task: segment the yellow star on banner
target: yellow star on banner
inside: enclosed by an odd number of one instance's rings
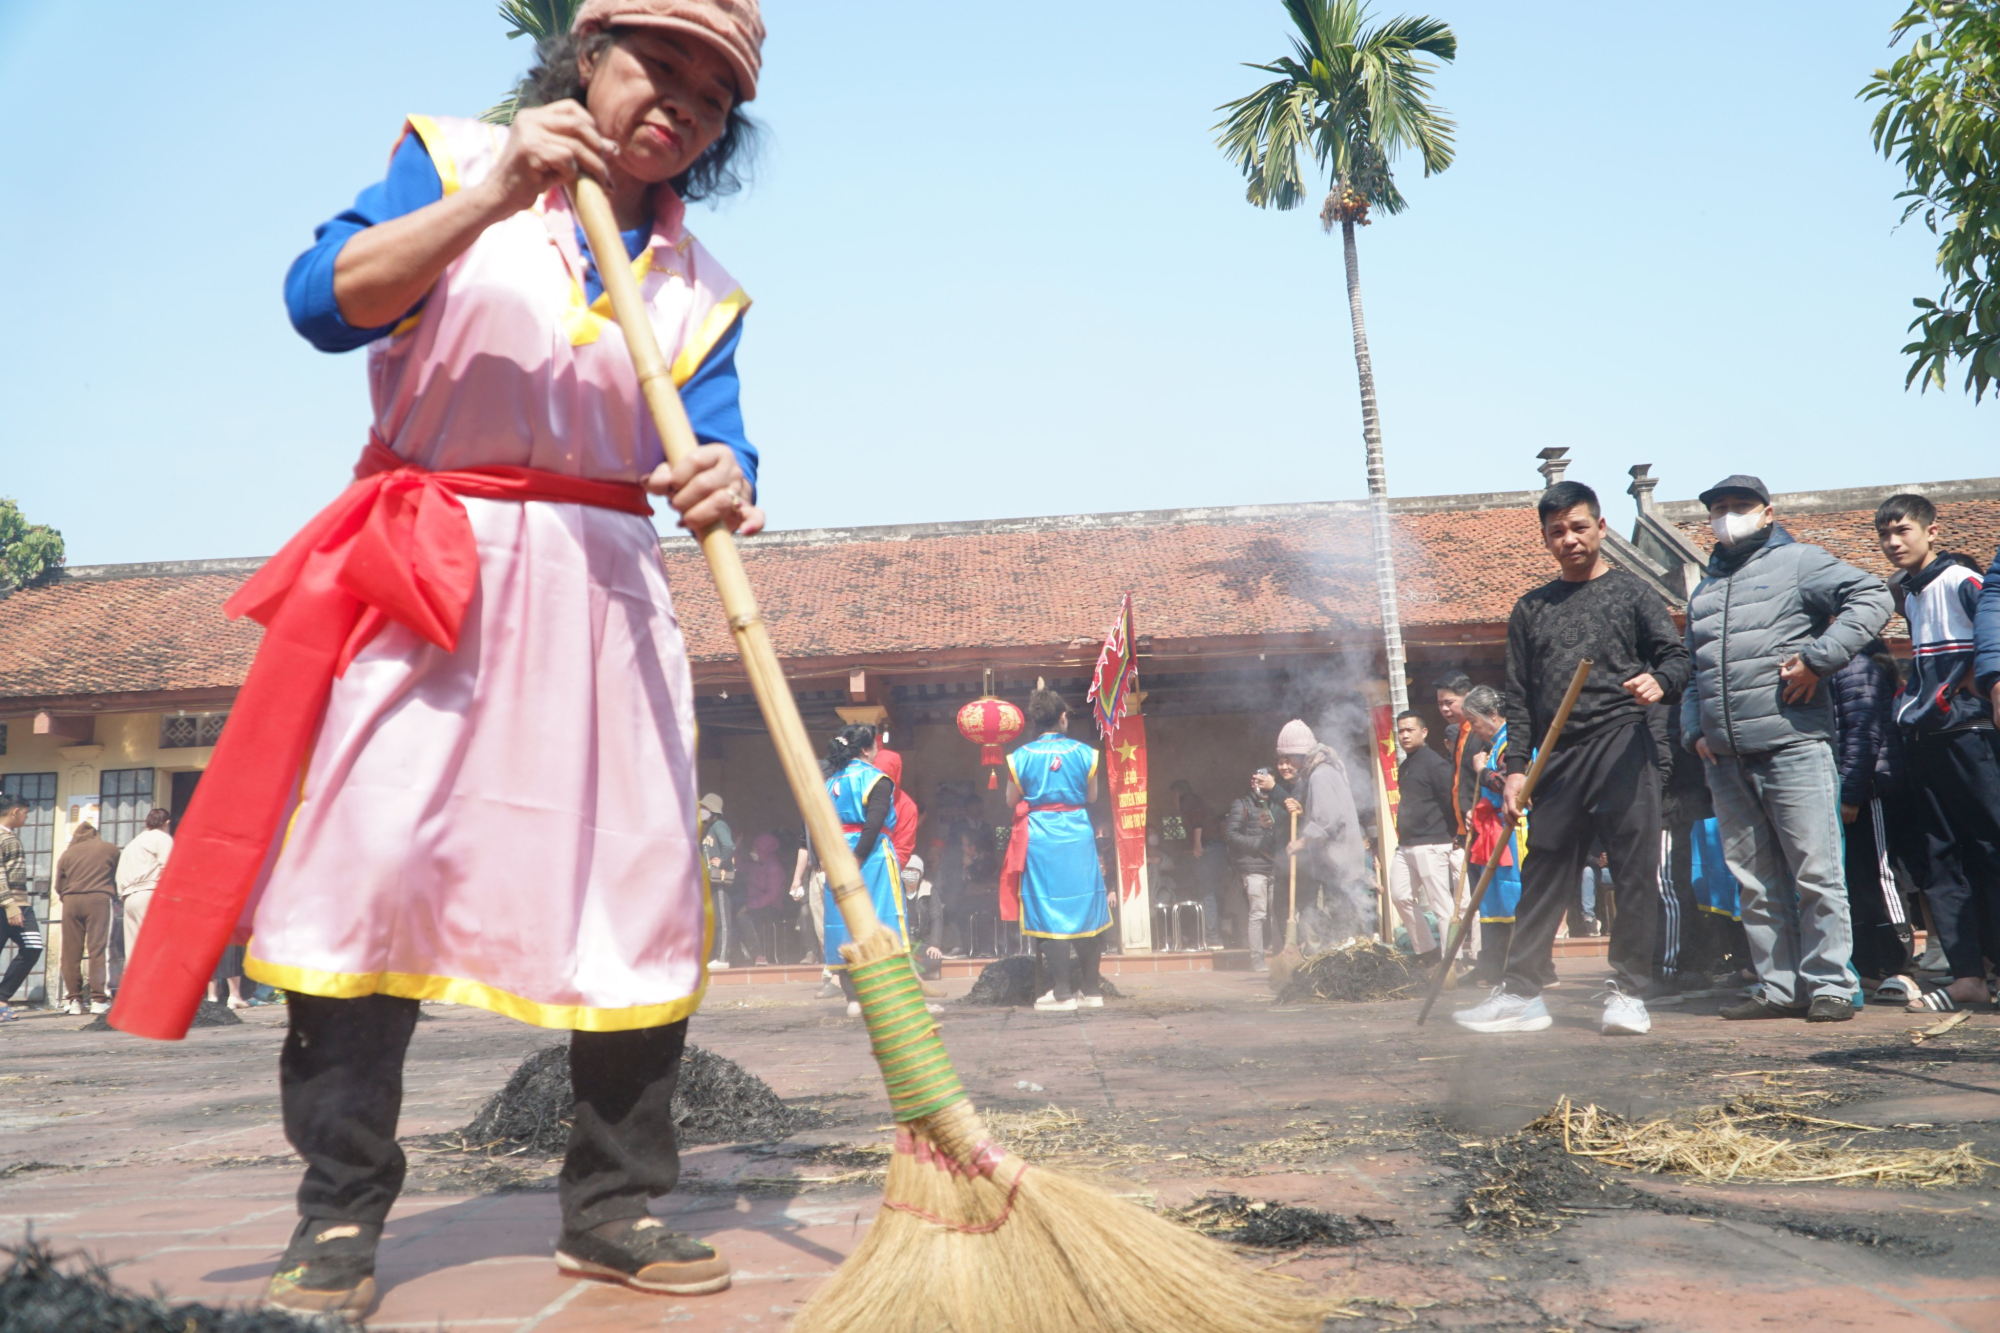
[[[1128,742],[1114,747],[1121,760],[1121,764],[1129,766],[1134,760],[1138,749],[1136,743]]]

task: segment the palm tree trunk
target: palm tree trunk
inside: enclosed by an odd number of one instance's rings
[[[1354,221],[1342,220],[1346,280],[1361,401],[1377,590],[1384,638],[1392,719],[1408,709],[1405,655],[1399,617],[1386,475],[1374,381],[1363,312]]]

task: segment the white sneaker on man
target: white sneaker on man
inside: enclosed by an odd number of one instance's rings
[[[111,1008],[110,1004],[102,1002],[92,1002],[89,1006],[89,1012],[94,1015],[108,1014]]]
[[[1100,1009],[1104,1007],[1104,997],[1100,995],[1078,995],[1076,999],[1078,1007],[1085,1008]]]
[[[862,1016],[861,1004],[857,1001],[849,1001],[846,1007],[847,1016],[851,1018],[857,1018]]]
[[[65,1006],[62,1012],[66,1015],[80,1016],[85,1013],[84,1003],[80,998],[72,997]]]
[[[1062,1013],[1075,1012],[1079,1005],[1075,997],[1057,1000],[1053,990],[1043,996],[1035,1000],[1033,1008],[1038,1012],[1051,1013]]]
[[[1508,994],[1504,989],[1496,987],[1483,1002],[1471,1008],[1457,1011],[1453,1014],[1454,1021],[1472,1031],[1484,1033],[1521,1032],[1541,1031],[1552,1025],[1552,1018],[1540,996],[1528,999]]]
[[[1645,1003],[1638,998],[1627,994],[1613,986],[1600,996],[1605,1002],[1600,1029],[1604,1035],[1646,1035],[1651,1029],[1650,1016]]]

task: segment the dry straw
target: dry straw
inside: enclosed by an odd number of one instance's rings
[[[1720,1106],[1701,1106],[1686,1124],[1665,1118],[1634,1124],[1591,1104],[1577,1109],[1567,1097],[1528,1130],[1560,1134],[1566,1152],[1634,1171],[1688,1175],[1709,1184],[1748,1181],[1792,1184],[1869,1182],[1888,1185],[1934,1187],[1978,1179],[1990,1163],[1972,1153],[1969,1142],[1950,1149],[1857,1147],[1881,1129],[1810,1115],[1807,1111],[1830,1100],[1826,1093],[1809,1093],[1792,1096],[1745,1095]]]

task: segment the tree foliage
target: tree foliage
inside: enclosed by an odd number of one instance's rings
[[[1427,176],[1445,170],[1454,159],[1453,122],[1430,103],[1432,60],[1454,60],[1457,40],[1447,23],[1427,17],[1402,17],[1371,27],[1360,0],[1282,0],[1296,30],[1292,56],[1250,67],[1279,77],[1253,93],[1219,108],[1227,117],[1216,126],[1220,145],[1246,176],[1248,201],[1260,207],[1294,208],[1313,192],[1300,155],[1330,174],[1336,188],[1322,217],[1329,226],[1338,219],[1365,222],[1369,206],[1399,214],[1407,205],[1394,183],[1391,165],[1404,150],[1419,153]]]
[[[568,31],[582,0],[501,0],[499,14],[510,26],[507,36],[511,39],[528,36],[538,44],[548,38]],[[499,103],[482,113],[480,120],[501,125],[510,124],[518,108],[518,92],[509,95]]]
[[[1871,126],[1875,148],[1903,168],[1910,186],[1896,196],[1907,201],[1904,220],[1917,215],[1939,240],[1936,262],[1945,285],[1938,299],[1915,298],[1917,315],[1908,328],[1917,338],[1902,349],[1913,359],[1905,382],[1945,388],[1948,364],[1964,364],[1965,386],[1979,400],[2000,374],[2000,289],[1994,282],[1994,265],[2000,257],[2000,0],[1915,0],[1892,28],[1892,42],[1915,33],[1911,48],[1864,85],[1859,97],[1882,103]]]
[[[60,531],[47,526],[29,523],[14,500],[0,497],[0,591],[31,586],[45,581],[64,565],[65,558],[64,542]]]

